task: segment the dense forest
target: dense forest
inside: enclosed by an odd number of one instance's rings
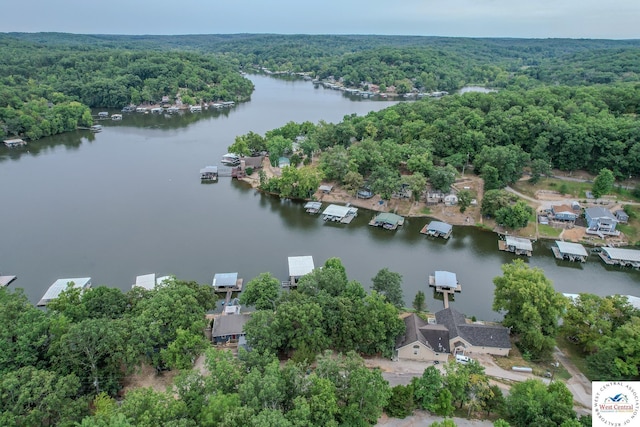
[[[24,136],[33,140],[67,131],[75,130],[77,126],[89,126],[93,123],[89,107],[120,108],[130,104],[157,104],[166,96],[170,103],[180,103],[187,105],[213,101],[240,101],[249,99],[254,85],[238,73],[237,66],[222,58],[209,55],[181,52],[130,51],[123,49],[105,49],[88,46],[82,48],[59,46],[53,49],[43,45],[19,41],[6,37],[0,37],[0,55],[4,58],[0,65],[0,138],[13,135]]]
[[[226,349],[212,347],[203,334],[206,313],[218,303],[211,287],[170,278],[152,290],[135,288],[125,293],[115,288],[101,286],[83,291],[71,287],[50,303],[45,311],[33,307],[21,290],[0,289],[0,424],[4,426],[185,426],[261,427],[266,426],[374,426],[384,410],[391,416],[405,417],[418,408],[446,417],[459,413],[501,416],[514,426],[547,425],[589,426],[589,416],[578,419],[571,394],[562,381],[546,385],[535,379],[514,385],[506,398],[498,386],[491,385],[483,367],[474,361],[468,364],[449,363],[442,371],[431,365],[409,384],[390,387],[379,369],[369,369],[360,355],[390,355],[405,327],[397,307],[402,301],[402,276],[383,268],[372,280],[374,289],[367,294],[362,284],[349,279],[339,258],[328,259],[322,267],[301,278],[297,290],[283,291],[279,280],[266,272],[247,282],[240,302],[256,308],[245,328],[249,350],[239,347],[237,357]],[[160,374],[178,370],[166,392],[147,388],[121,390],[128,376],[134,375],[140,364],[155,366]],[[615,306],[626,309],[625,316],[637,316],[622,300]],[[195,359],[204,353],[204,368],[193,368]],[[522,277],[513,286],[529,286]],[[414,302],[418,314],[425,308]]]

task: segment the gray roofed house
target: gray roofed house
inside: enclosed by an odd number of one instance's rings
[[[214,320],[212,331],[212,339],[214,343],[225,343],[231,341],[236,341],[245,335],[244,326],[250,318],[250,315],[246,314],[236,314],[234,315],[225,315],[218,317]]]
[[[421,231],[422,234],[426,234],[430,236],[441,237],[446,239],[450,237],[452,230],[452,225],[444,222],[438,221],[432,221],[424,227]]]
[[[399,359],[408,360],[433,361],[446,361],[450,352],[449,349],[449,333],[445,326],[436,324],[430,324],[422,319],[417,314],[411,314],[403,319],[406,327],[404,335],[398,338],[396,345],[397,355]]]
[[[616,230],[616,226],[619,221],[610,211],[601,207],[591,207],[585,210],[585,217],[588,227],[586,231],[588,234],[611,235],[619,235],[619,231]]]
[[[465,316],[451,308],[448,308],[435,313],[437,323],[446,327],[449,332],[449,347],[456,353],[483,353],[497,355],[508,356],[511,346],[508,329],[502,326],[470,323],[467,323]]]

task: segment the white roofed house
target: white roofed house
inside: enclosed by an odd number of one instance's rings
[[[87,289],[91,287],[91,277],[85,277],[83,278],[71,278],[59,279],[54,282],[48,289],[41,299],[37,304],[37,306],[45,306],[51,301],[57,298],[64,291],[70,287],[77,288],[82,290]]]

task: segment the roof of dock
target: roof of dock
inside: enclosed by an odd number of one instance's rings
[[[445,234],[451,231],[453,226],[449,224],[444,222],[438,221],[432,221],[427,225],[427,230],[431,230],[435,231],[439,233]]]
[[[507,236],[505,240],[506,240],[507,247],[508,246],[512,246],[520,250],[525,250],[532,251],[532,244],[530,240],[523,238],[515,237],[511,236]]]
[[[628,249],[617,248],[607,247],[601,247],[602,251],[606,253],[611,259],[635,262],[640,262],[640,251],[636,250]]]
[[[218,273],[214,275],[213,284],[214,287],[235,287],[237,283],[238,275],[237,271],[232,273]]]
[[[206,173],[218,173],[218,170],[217,166],[207,166],[199,170],[201,174]]]
[[[293,256],[288,258],[289,276],[296,277],[303,276],[313,271],[314,267],[314,262],[312,256]]]
[[[10,283],[16,279],[16,277],[15,275],[11,275],[1,276],[0,274],[0,287],[8,286]]]
[[[83,278],[71,278],[59,279],[54,282],[48,289],[40,300],[37,305],[40,306],[44,306],[50,301],[57,298],[61,292],[67,289],[68,284],[73,284],[73,288],[85,288],[90,287],[91,283],[91,277],[85,277]]]
[[[395,214],[387,212],[383,213],[380,213],[375,217],[375,221],[378,222],[390,224],[396,224],[401,223],[404,219],[402,216]]]
[[[556,245],[562,254],[567,254],[581,256],[589,256],[586,250],[581,244],[577,243],[573,243],[561,241],[556,241]]]
[[[357,211],[357,208],[349,206],[343,206],[339,205],[331,204],[324,210],[322,214],[334,217],[343,217],[347,216],[350,212]]]
[[[150,290],[154,289],[156,285],[156,277],[155,273],[151,273],[151,274],[140,275],[136,277],[136,281],[134,285],[131,287],[141,287],[145,289]]]
[[[439,287],[456,288],[458,285],[456,274],[451,272],[445,271],[435,271],[434,275],[435,277],[435,286]]]
[[[322,205],[322,203],[321,202],[317,202],[311,201],[312,202],[307,202],[304,206],[305,209],[320,209]]]

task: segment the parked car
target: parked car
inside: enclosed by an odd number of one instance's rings
[[[361,189],[357,192],[357,196],[358,198],[369,199],[373,197],[373,192],[368,189]]]
[[[455,358],[457,362],[463,364],[467,364],[471,362],[473,360],[467,356],[460,354],[456,354]]]

